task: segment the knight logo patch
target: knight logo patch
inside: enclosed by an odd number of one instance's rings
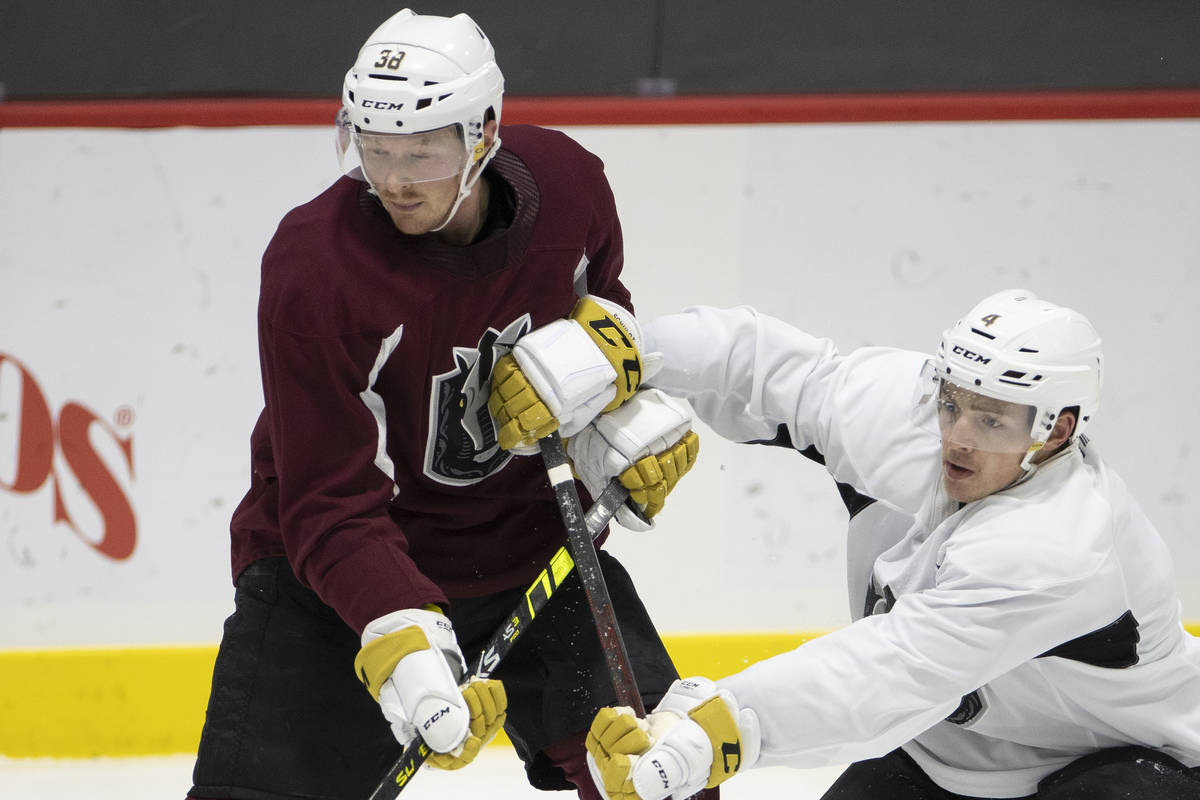
[[[430,414],[424,473],[432,479],[444,484],[462,486],[476,483],[502,468],[513,455],[499,448],[488,405],[493,369],[497,360],[510,351],[518,338],[531,330],[531,317],[527,314],[510,323],[502,332],[490,327],[484,332],[475,348],[455,347],[452,354],[454,368],[433,378],[429,404]]]

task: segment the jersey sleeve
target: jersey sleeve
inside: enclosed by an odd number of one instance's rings
[[[979,520],[956,531],[955,551],[946,551],[933,588],[899,597],[891,610],[862,620],[719,681],[759,715],[763,733],[762,765],[823,766],[882,756],[939,723],[957,709],[963,697],[1082,632],[1093,630],[1121,614],[1121,577],[1110,552],[1075,555],[1061,563],[1049,563],[1043,559],[1054,554],[1036,544],[1052,537],[1033,520],[1002,513],[990,520]]]
[[[936,465],[937,429],[919,424],[914,401],[926,355],[885,348],[864,348],[842,357],[831,340],[815,337],[749,307],[726,309],[697,307],[646,322],[648,349],[664,353],[663,368],[650,383],[670,393],[689,399],[699,417],[721,436],[736,441],[772,440],[785,425],[795,449],[817,448],[834,478],[871,497],[912,513],[919,509],[929,477],[928,464]]]
[[[380,408],[373,406],[369,390],[375,365],[382,362],[378,344],[356,335],[307,336],[283,328],[260,315],[260,346],[267,421],[278,485],[279,521],[285,549],[296,574],[357,631],[379,616],[398,609],[447,601],[442,591],[418,569],[408,553],[408,541],[386,509],[397,487],[389,473]]]

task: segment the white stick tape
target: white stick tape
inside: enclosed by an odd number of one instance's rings
[[[552,486],[557,486],[560,484],[573,480],[573,474],[569,464],[562,464],[548,470],[547,473],[551,482]]]

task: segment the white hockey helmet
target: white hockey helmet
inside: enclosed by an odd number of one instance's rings
[[[411,133],[435,130],[453,124],[461,124],[480,139],[482,125],[490,110],[499,123],[504,82],[490,41],[465,12],[451,18],[417,14],[406,8],[384,22],[368,38],[345,77],[342,99],[350,122],[359,130],[386,133]]]
[[[1031,291],[1016,289],[996,293],[981,301],[943,334],[933,365],[936,377],[976,394],[1033,408],[1030,456],[1049,439],[1061,410],[1079,407],[1074,434],[1082,433],[1100,406],[1103,371],[1101,338],[1088,319],[1078,312],[1037,298]]]
[[[457,126],[464,152],[460,167],[450,173],[422,178],[431,181],[462,172],[459,197],[447,218],[447,223],[500,144],[498,135],[488,150],[484,146],[484,123],[490,119],[500,122],[504,80],[489,39],[465,12],[452,17],[419,15],[405,8],[384,22],[368,38],[345,77],[337,124],[339,160],[345,173],[371,181],[371,176],[363,174],[361,158],[363,138],[378,134],[415,134]]]

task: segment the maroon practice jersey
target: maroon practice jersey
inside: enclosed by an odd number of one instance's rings
[[[502,147],[486,171],[494,192],[505,192],[512,205],[512,222],[470,246],[458,247],[400,233],[363,183],[346,177],[284,218],[263,257],[258,323],[265,406],[252,435],[252,481],[231,522],[234,577],[255,559],[286,554],[298,576],[355,629],[390,611],[489,593],[530,582],[566,536],[540,457],[516,457],[499,449],[487,405],[493,365],[522,334],[569,314],[580,290],[630,306],[629,294],[618,278],[624,260],[619,222],[601,161],[561,133],[530,126],[501,127]]]

